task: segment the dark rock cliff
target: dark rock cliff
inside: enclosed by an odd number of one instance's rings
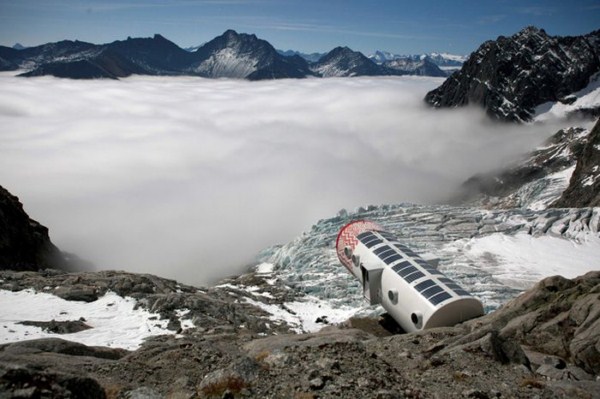
[[[454,73],[440,87],[426,94],[425,101],[434,107],[456,107],[470,105],[482,106],[492,118],[506,121],[528,121],[532,118],[535,107],[546,102],[569,101],[567,96],[586,87],[592,76],[600,70],[600,30],[583,36],[571,37],[549,36],[544,30],[533,27],[528,27],[510,37],[499,37],[494,41],[488,41],[481,45],[469,58],[460,71]]]
[[[592,207],[600,206],[600,118],[592,130],[586,144],[578,158],[577,165],[567,188],[559,200],[552,205],[555,207]]]
[[[535,150],[524,156],[522,160],[501,170],[477,174],[469,178],[461,187],[457,196],[450,202],[478,206],[498,208],[526,208],[534,204],[549,206],[559,198],[567,187],[569,181],[565,182],[560,173],[566,173],[581,162],[585,163],[583,152],[588,142],[593,139],[589,130],[579,127],[571,127],[559,131],[544,143],[542,147]],[[567,207],[580,207],[591,206],[585,201],[573,201],[572,197],[562,203]]]
[[[36,221],[29,218],[18,199],[0,185],[0,270],[10,269],[17,270],[37,270],[45,268],[69,268],[70,266],[66,258],[50,240],[48,234],[48,229]]]

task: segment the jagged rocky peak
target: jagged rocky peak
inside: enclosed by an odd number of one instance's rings
[[[268,42],[258,39],[256,35],[252,34],[239,33],[234,30],[229,29],[221,35],[206,43],[205,45],[198,49],[198,51],[212,51],[227,48],[234,48],[238,50],[245,51],[256,50],[261,47],[264,50],[275,50]]]
[[[363,62],[369,59],[361,53],[353,50],[346,46],[338,46],[322,57],[319,61],[319,63],[328,62],[337,62],[341,61],[348,62],[354,61],[355,62]]]
[[[241,33],[241,34],[235,31],[236,30],[228,29],[230,30],[225,31],[222,36],[230,42],[234,42],[240,40],[257,41],[259,40],[255,34],[249,34]]]
[[[311,70],[321,76],[326,77],[370,76],[386,75],[383,69],[361,53],[344,46],[345,47],[338,46],[319,59],[317,63],[311,65]]]
[[[231,78],[243,78],[252,80],[282,78],[301,78],[312,75],[305,60],[298,56],[286,57],[279,54],[271,44],[264,40],[258,38],[252,34],[240,34],[232,30],[228,30],[222,34],[199,48],[194,54],[195,60],[189,70],[202,76],[214,78],[224,77]]]
[[[438,88],[428,93],[425,98],[426,102],[435,107],[453,107],[471,104],[478,105],[486,109],[487,113],[494,118],[505,121],[529,121],[535,116],[535,107],[548,102],[564,102],[569,95],[585,88],[590,82],[590,78],[600,70],[600,30],[583,36],[569,37],[550,36],[542,29],[530,26],[510,37],[499,36],[496,40],[483,43],[470,57],[461,70],[455,73]]]

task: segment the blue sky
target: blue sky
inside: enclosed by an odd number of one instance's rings
[[[398,0],[131,0],[0,0],[0,44],[12,46],[16,42],[29,46],[66,39],[103,43],[133,37],[146,37],[158,32],[182,47],[198,45],[209,40],[231,28],[239,32],[254,33],[280,49],[293,49],[305,52],[325,52],[341,44],[366,53],[379,49],[400,53],[413,53],[443,51],[459,54],[468,54],[476,49],[483,41],[513,34],[529,24],[543,28],[551,35],[578,35],[600,28],[600,0],[555,1],[515,0],[410,1]]]

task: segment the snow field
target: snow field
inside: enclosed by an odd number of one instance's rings
[[[105,346],[135,350],[143,343],[144,339],[151,336],[175,333],[167,328],[168,320],[160,320],[160,315],[152,313],[140,308],[134,309],[136,303],[135,299],[128,297],[122,297],[113,292],[109,292],[97,300],[89,303],[76,301],[68,301],[48,293],[39,293],[29,289],[16,292],[0,290],[0,344],[40,338],[61,338],[91,346]],[[78,320],[82,317],[85,319],[85,323],[93,328],[83,331],[70,334],[56,334],[45,332],[39,327],[22,325],[17,323],[24,321],[69,321]],[[181,320],[183,329],[193,327],[190,320]],[[186,314],[187,310],[180,310],[177,314],[180,318]]]

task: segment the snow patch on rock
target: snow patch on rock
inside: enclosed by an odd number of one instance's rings
[[[145,339],[152,336],[175,333],[166,328],[170,320],[161,320],[159,315],[140,308],[136,308],[136,299],[129,297],[122,297],[113,292],[108,292],[96,301],[90,302],[68,301],[48,293],[40,293],[33,290],[26,290],[15,292],[0,290],[0,344],[40,338],[58,337],[90,346],[103,346],[133,350],[138,349]],[[64,321],[77,320],[81,318],[92,328],[75,333],[58,335],[47,332],[38,327],[18,324],[23,321]],[[194,327],[192,321],[181,319],[190,311],[184,309],[177,311],[183,329]]]

